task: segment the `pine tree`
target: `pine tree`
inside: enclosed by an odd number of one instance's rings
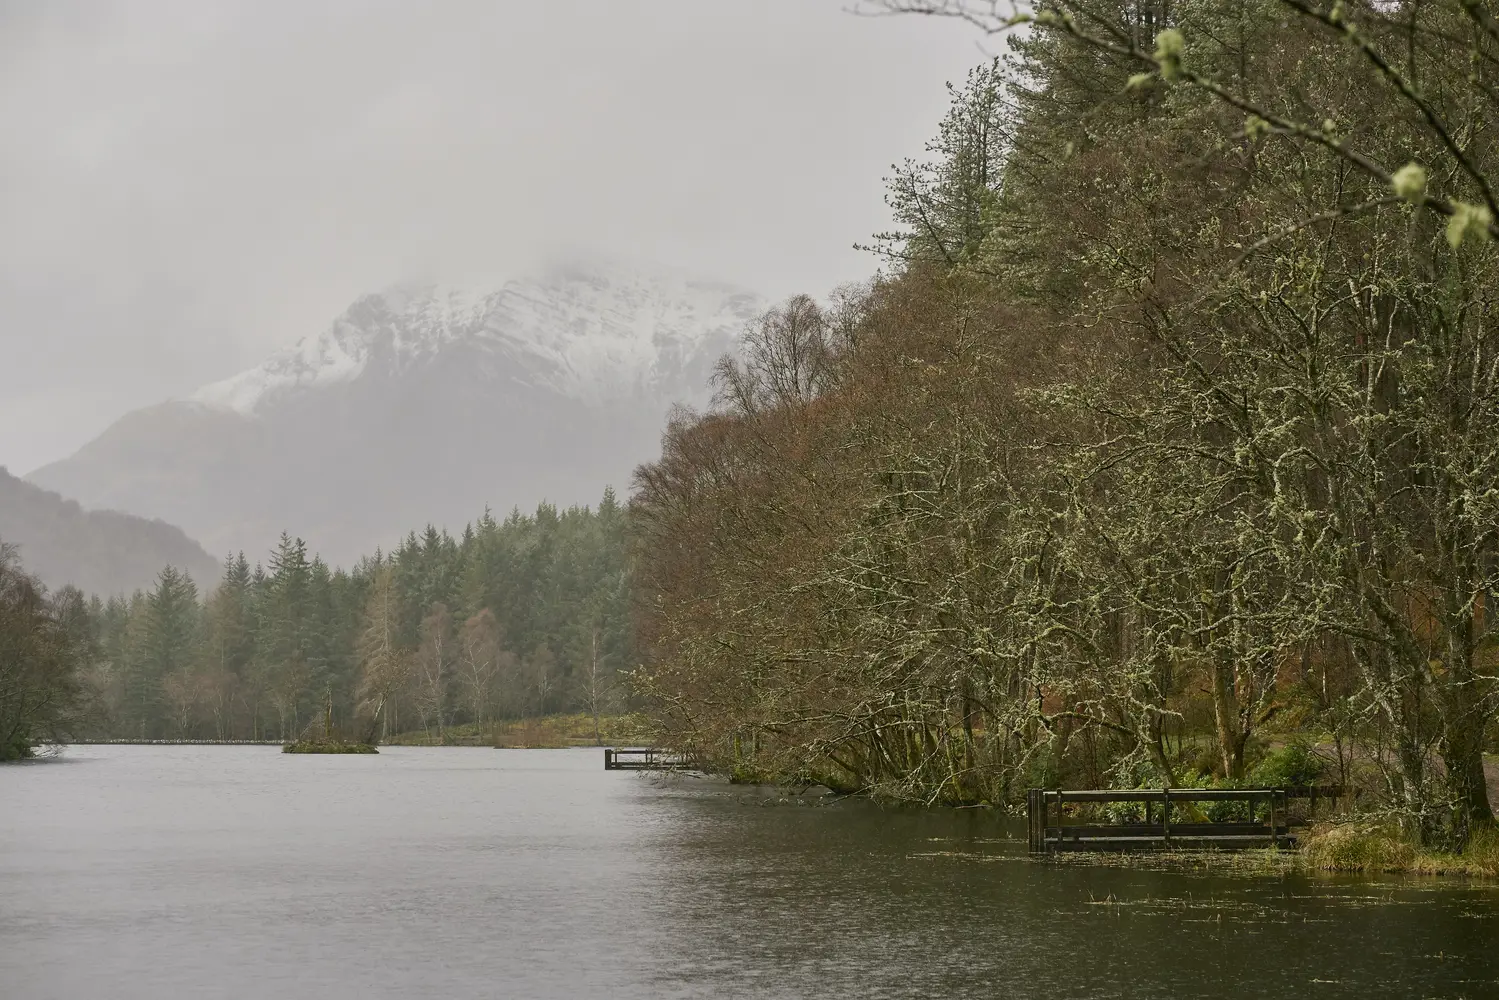
[[[877,234],[873,250],[902,265],[933,264],[945,267],[985,267],[986,242],[994,227],[994,214],[1015,123],[1000,59],[972,69],[962,88],[948,83],[951,107],[941,123],[937,137],[927,144],[928,161],[905,161],[887,181],[889,208],[901,231]]]
[[[247,561],[242,551],[235,557],[226,558],[223,578],[208,602],[205,617],[204,665],[207,691],[218,737],[224,738],[234,731],[234,699],[258,699],[258,693],[251,690],[249,671],[255,653],[252,608],[252,575]]]
[[[302,703],[311,691],[311,589],[312,567],[308,561],[305,542],[283,533],[270,562],[270,568],[257,616],[257,652],[264,674],[267,692],[280,721],[279,736],[284,739],[294,736],[299,724]]]
[[[191,723],[198,701],[193,677],[197,662],[200,620],[196,586],[186,575],[172,567],[166,567],[159,574],[156,585],[145,602],[145,645],[137,694],[137,707],[142,734],[162,735],[169,730],[183,736]],[[169,718],[162,716],[163,709],[169,713]]]

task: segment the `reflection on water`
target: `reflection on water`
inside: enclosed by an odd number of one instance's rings
[[[288,757],[261,747],[75,747],[64,761],[0,768],[0,997],[22,998],[313,997],[1104,997],[1499,996],[1499,888],[1447,881],[1249,876],[1033,862],[1003,823],[983,813],[882,810],[862,801],[808,799],[697,780],[602,771],[600,752],[391,748],[377,757]]]

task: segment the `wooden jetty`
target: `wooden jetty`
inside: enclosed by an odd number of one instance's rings
[[[605,770],[649,770],[680,769],[688,766],[690,762],[680,754],[656,748],[605,748]]]
[[[1088,790],[1030,789],[1027,798],[1028,836],[1030,852],[1234,849],[1296,846],[1292,826],[1300,824],[1289,806],[1293,800],[1308,800],[1310,813],[1318,800],[1335,800],[1345,793],[1341,787],[1281,787],[1277,788]],[[1180,814],[1181,807],[1190,803],[1219,803],[1244,802],[1244,821],[1203,821]],[[1097,822],[1098,805],[1138,805],[1143,820],[1116,822]]]

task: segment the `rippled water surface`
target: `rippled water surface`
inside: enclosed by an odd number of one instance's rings
[[[1462,882],[1242,877],[1037,863],[992,816],[891,811],[853,800],[822,804],[709,782],[602,771],[602,752],[391,748],[374,757],[287,756],[270,747],[72,747],[61,760],[0,768],[0,999],[9,1000],[224,998],[925,997],[1499,997],[1499,888]]]

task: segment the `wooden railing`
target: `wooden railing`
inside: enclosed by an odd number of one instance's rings
[[[1309,800],[1309,815],[1318,801],[1341,799],[1346,790],[1339,786],[1296,786],[1228,789],[1188,789],[1084,790],[1030,789],[1027,800],[1028,839],[1031,852],[1131,850],[1218,849],[1295,845],[1291,800]],[[1106,805],[1139,805],[1144,821],[1104,822],[1068,822],[1067,806]],[[1245,802],[1246,820],[1213,822],[1175,815],[1181,804],[1203,803]],[[1263,810],[1266,819],[1257,818]]]
[[[680,769],[690,766],[690,761],[681,754],[657,748],[605,748],[605,770],[647,770]]]

